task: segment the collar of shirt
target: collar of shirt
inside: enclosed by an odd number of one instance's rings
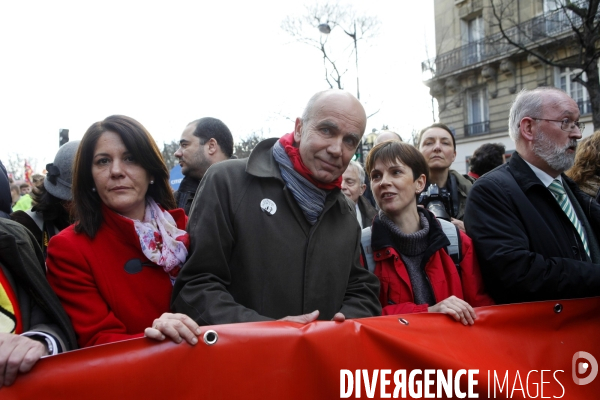
[[[525,160],[524,160],[538,178],[543,183],[546,188],[548,188],[554,179],[558,179],[563,185],[561,174],[560,176],[559,174],[557,178],[554,178],[549,175],[545,172]]]
[[[357,203],[355,203],[355,207],[357,218],[357,220],[362,230],[363,227],[362,224],[362,216],[360,210],[360,209]]]

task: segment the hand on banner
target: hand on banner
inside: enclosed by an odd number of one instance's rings
[[[288,316],[281,319],[279,320],[282,321],[287,321],[294,322],[302,324],[307,324],[311,322],[316,321],[319,315],[319,312],[320,311],[316,310],[312,312],[307,314],[294,316]]]
[[[344,322],[345,320],[345,315],[343,313],[337,312],[332,319],[332,321],[337,322]]]
[[[41,357],[48,354],[46,346],[42,343],[24,336],[6,333],[0,333],[0,387],[11,385],[15,380],[18,372],[24,373],[29,371]]]
[[[184,340],[191,345],[195,345],[198,341],[197,336],[201,334],[201,330],[197,323],[188,316],[183,314],[163,313],[160,318],[154,320],[151,328],[146,328],[144,333],[146,337],[156,340],[161,341],[168,337],[177,343],[180,343]]]
[[[464,222],[460,220],[453,218],[451,219],[451,223],[455,225],[458,229],[466,233],[466,229],[464,225]]]
[[[428,308],[428,312],[435,312],[447,314],[453,317],[457,321],[461,322],[465,325],[473,325],[477,317],[473,308],[468,303],[461,299],[460,299],[453,295],[438,303]]]

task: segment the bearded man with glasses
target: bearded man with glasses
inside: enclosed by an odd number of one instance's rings
[[[507,163],[477,180],[470,192],[466,205],[465,222],[467,233],[473,240],[487,291],[498,304],[596,296],[600,295],[600,207],[563,173],[573,165],[578,140],[582,137],[584,124],[579,121],[580,113],[576,102],[563,91],[550,87],[541,87],[531,90],[522,90],[513,102],[509,116],[509,134],[515,142],[516,151]]]

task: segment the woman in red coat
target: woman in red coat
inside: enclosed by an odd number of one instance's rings
[[[380,280],[380,300],[384,315],[418,312],[439,312],[447,314],[466,325],[473,324],[476,317],[473,307],[493,304],[492,299],[485,293],[481,276],[470,238],[461,231],[462,257],[458,268],[446,250],[450,242],[433,214],[422,207],[417,207],[418,196],[424,188],[429,172],[428,165],[422,154],[414,147],[405,143],[390,141],[375,146],[369,153],[366,163],[366,170],[371,180],[371,187],[380,211],[373,221],[371,243],[376,264],[375,273]]]
[[[179,343],[183,338],[194,345],[197,341],[198,326],[187,316],[169,313],[172,284],[186,258],[189,241],[185,228],[187,219],[182,209],[175,209],[175,202],[168,181],[168,171],[159,150],[151,136],[140,123],[126,116],[112,116],[92,125],[83,137],[74,161],[73,194],[73,209],[78,222],[52,238],[49,244],[47,261],[48,279],[71,319],[80,347],[102,344],[143,336],[147,326],[146,335],[162,340],[165,334]]]

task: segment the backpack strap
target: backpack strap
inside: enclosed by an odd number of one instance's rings
[[[25,212],[36,224],[40,230],[41,231],[43,231],[43,227],[44,223],[41,213],[35,212],[30,209],[25,211]]]
[[[372,237],[371,227],[368,227],[361,230],[361,244],[362,250],[366,264],[368,270],[373,273],[375,269],[375,264],[372,247],[371,246],[371,235]]]
[[[437,219],[444,233],[450,241],[450,245],[446,247],[446,251],[450,256],[455,264],[459,273],[461,272],[460,267],[460,262],[462,261],[461,246],[460,234],[458,229],[455,225],[450,222],[443,219]]]
[[[440,225],[451,244],[445,249],[452,259],[460,275],[461,272],[460,263],[462,261],[461,246],[462,245],[459,230],[455,225],[448,221],[441,219],[437,219]],[[371,246],[371,235],[372,237],[371,227],[362,229],[361,234],[361,241],[362,251],[367,267],[370,272],[374,272],[375,268],[375,264],[372,247]]]

